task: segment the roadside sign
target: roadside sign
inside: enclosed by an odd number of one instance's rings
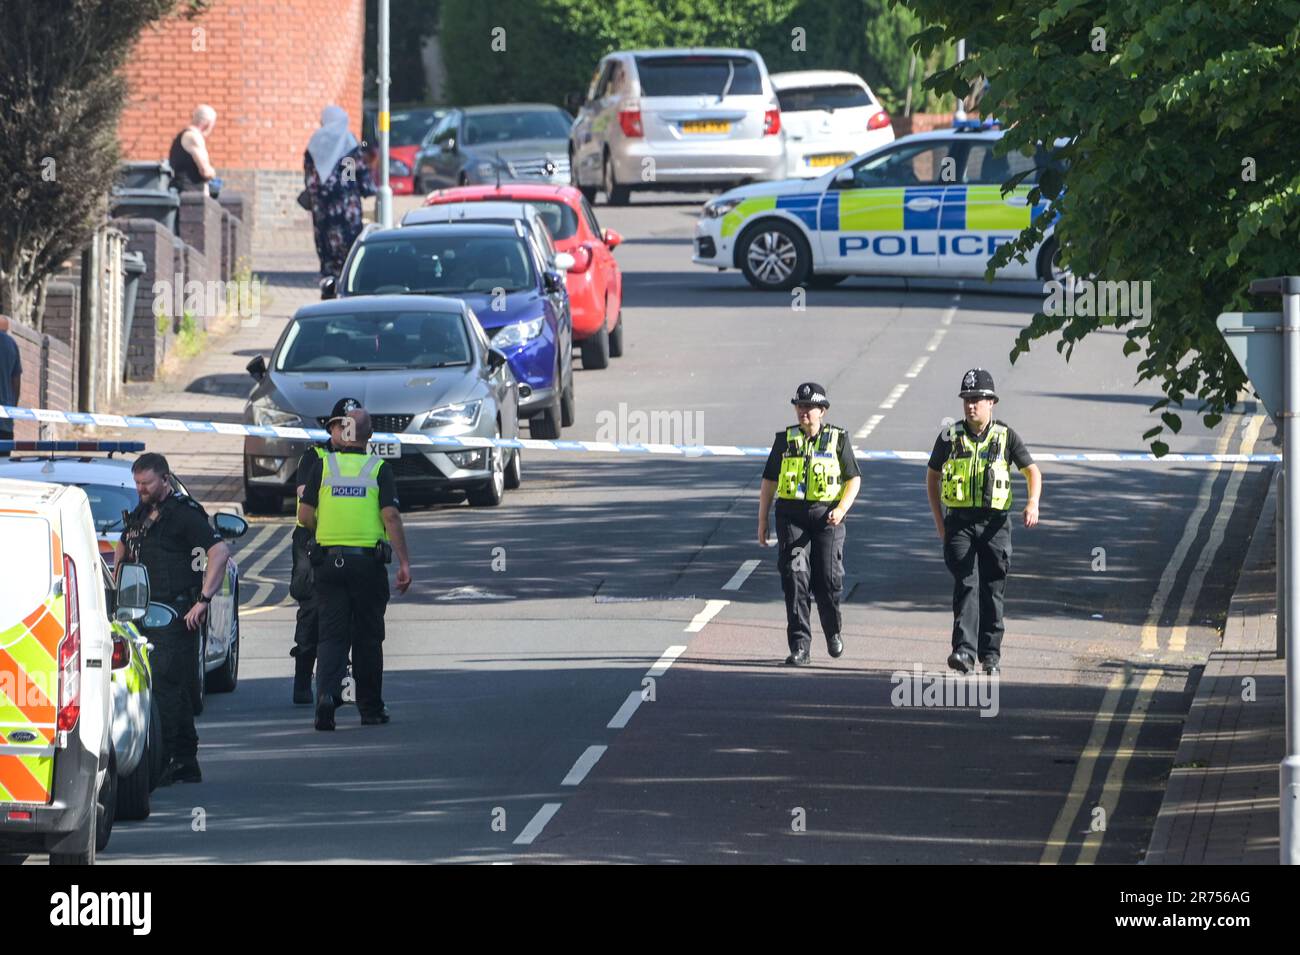
[[[1278,312],[1231,312],[1219,314],[1215,323],[1234,357],[1275,423],[1280,424],[1279,415],[1283,407],[1282,340],[1282,314]]]

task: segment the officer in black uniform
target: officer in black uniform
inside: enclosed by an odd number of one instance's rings
[[[1003,600],[1011,553],[1011,478],[1008,464],[1014,464],[1026,477],[1029,495],[1022,517],[1027,528],[1037,525],[1042,475],[1019,435],[1003,422],[992,418],[993,405],[999,401],[991,373],[979,367],[965,372],[959,393],[963,401],[964,421],[946,426],[936,440],[928,463],[926,487],[935,527],[943,545],[945,562],[954,578],[952,651],[948,659],[948,667],[963,673],[974,670],[977,658],[986,674],[999,672],[1004,629]]]
[[[145,631],[154,648],[150,655],[154,693],[159,703],[166,767],[160,784],[201,781],[193,713],[193,693],[196,688],[202,629],[211,598],[220,590],[230,552],[198,502],[173,490],[169,466],[162,454],[144,453],[133,463],[132,471],[140,503],[127,517],[125,530],[115,550],[118,566],[125,560],[142,564],[148,569],[151,600],[170,605],[179,616],[168,626]]]
[[[839,603],[843,581],[844,519],[859,490],[861,477],[848,434],[842,428],[821,423],[829,403],[825,389],[815,382],[801,383],[791,401],[797,412],[798,426],[778,432],[762,475],[757,539],[763,547],[768,547],[768,513],[776,497],[776,521],[779,549],[778,565],[787,609],[788,665],[801,666],[810,664],[810,602],[815,599],[829,654],[838,658],[843,652]]]
[[[312,704],[315,698],[312,692],[312,676],[317,657],[319,605],[314,589],[313,572],[308,556],[308,545],[314,539],[312,531],[297,520],[292,537],[292,566],[290,594],[299,604],[297,613],[293,647],[290,652],[295,661],[293,700],[294,704]],[[349,412],[363,407],[357,399],[346,397],[336,402],[326,425],[331,437],[325,444],[310,448],[301,456],[297,468],[297,499],[300,504],[307,485],[319,485],[322,455],[343,448],[339,441]]]
[[[342,684],[350,647],[356,684],[356,701],[363,725],[384,724],[391,719],[382,697],[384,615],[389,596],[387,565],[395,551],[399,564],[395,583],[400,594],[410,586],[411,573],[392,469],[381,459],[366,452],[372,430],[369,416],[363,408],[350,411],[338,438],[343,450],[327,454],[317,480],[305,487],[298,519],[316,534],[311,552],[319,604],[319,635],[315,724],[317,730],[335,730],[335,711],[344,699]]]

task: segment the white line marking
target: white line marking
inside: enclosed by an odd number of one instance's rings
[[[935,332],[930,341],[926,346],[927,352],[935,352],[939,346],[946,334],[947,328],[940,328]]]
[[[541,832],[562,805],[561,803],[546,803],[538,811],[525,827],[514,841],[514,845],[530,845]]]
[[[905,383],[897,386],[892,390],[887,398],[879,407],[883,410],[890,410],[894,408],[897,402],[907,390],[908,385]]]
[[[607,729],[620,729],[625,728],[643,700],[643,690],[633,690],[607,725]]]
[[[709,621],[721,611],[731,601],[723,600],[708,600],[704,609],[698,612],[683,632],[692,633],[700,632]]]
[[[878,414],[872,416],[854,436],[855,439],[862,439],[867,437],[878,425],[883,420],[884,416]]]
[[[928,355],[919,358],[912,366],[905,375],[906,378],[913,379],[917,377],[928,361]]]
[[[608,748],[606,745],[591,745],[579,757],[561,783],[562,786],[576,786],[580,784]]]
[[[666,673],[672,664],[687,648],[686,646],[676,645],[668,647],[660,658],[645,674],[649,677],[658,677]],[[723,605],[728,602],[722,601]]]
[[[737,571],[721,589],[726,590],[739,590],[745,581],[758,566],[762,562],[758,559],[751,559],[743,562]]]

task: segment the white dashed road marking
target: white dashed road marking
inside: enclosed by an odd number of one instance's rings
[[[656,663],[647,671],[646,676],[651,677],[658,677],[664,675],[675,660],[688,648],[686,646],[676,645],[668,648]],[[696,632],[687,627],[687,632]],[[717,602],[726,605],[726,601]]]
[[[545,803],[529,822],[514,841],[514,845],[530,845],[542,831],[546,825],[561,807],[561,803]]]
[[[579,757],[561,783],[562,786],[576,786],[580,784],[589,772],[604,754],[608,747],[604,745],[591,745]]]
[[[701,631],[708,622],[731,602],[726,600],[708,600],[705,608],[695,615],[683,632],[696,633]]]
[[[607,725],[606,729],[621,729],[626,727],[631,718],[639,707],[644,698],[642,690],[635,690],[630,693],[625,701]]]
[[[738,570],[722,588],[724,590],[739,590],[743,584],[750,575],[762,562],[758,559],[751,559],[744,561]]]

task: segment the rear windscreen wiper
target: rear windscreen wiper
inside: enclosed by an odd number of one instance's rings
[[[733,60],[727,60],[728,64],[729,72],[727,81],[719,97],[719,102],[722,102],[728,94],[734,81],[735,75],[735,65]]]

